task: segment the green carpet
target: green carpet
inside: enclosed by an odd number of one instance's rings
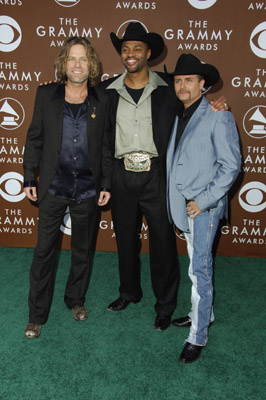
[[[210,329],[208,345],[202,352],[199,360],[193,364],[184,365],[177,361],[189,330],[170,327],[166,332],[157,332],[154,328],[154,297],[151,289],[148,254],[142,254],[142,284],[144,295],[141,302],[120,313],[113,313],[106,310],[107,305],[118,296],[118,284],[117,255],[113,253],[96,253],[92,278],[86,302],[90,317],[87,321],[77,322],[73,320],[71,311],[63,303],[64,288],[69,268],[70,251],[60,251],[53,304],[48,322],[43,326],[41,336],[34,340],[24,339],[24,329],[28,319],[27,299],[29,284],[29,271],[33,249],[0,248],[1,261],[0,280],[1,311],[0,398],[6,400],[34,399],[39,400],[205,400],[258,400],[266,398],[265,376],[265,336],[266,318],[265,314],[266,270],[265,259],[217,257],[215,261],[215,322]],[[181,280],[178,305],[173,317],[185,316],[190,308],[190,283],[187,274],[188,260],[186,256],[180,256]]]

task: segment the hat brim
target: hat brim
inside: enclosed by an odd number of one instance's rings
[[[205,81],[204,86],[205,87],[214,86],[219,81],[220,77],[220,75],[217,69],[213,66],[209,64],[206,64],[202,63],[195,68],[195,67],[190,67],[177,69],[174,71],[170,73],[167,70],[167,68],[165,64],[164,66],[164,70],[167,75],[173,78],[174,76],[179,75],[199,75],[203,77]]]
[[[113,31],[110,35],[111,40],[113,45],[119,54],[121,54],[121,52],[122,44],[126,41],[140,41],[146,43],[147,45],[151,51],[151,55],[149,59],[150,62],[160,56],[164,49],[164,42],[162,38],[159,34],[153,33],[146,33],[145,36],[139,37],[138,36],[130,38],[122,39],[118,38],[114,32]]]

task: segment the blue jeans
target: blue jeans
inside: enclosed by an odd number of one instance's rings
[[[189,229],[189,233],[185,233],[185,237],[187,242],[187,249],[190,260],[189,271],[189,276],[192,282],[192,290],[191,295],[192,309],[188,316],[191,318],[191,327],[187,342],[200,346],[205,346],[208,339],[208,329],[210,322],[214,321],[213,308],[213,283],[212,246],[219,223],[219,219],[213,216],[213,210],[199,213],[193,220],[188,216]]]

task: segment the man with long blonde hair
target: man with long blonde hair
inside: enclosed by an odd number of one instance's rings
[[[56,60],[57,82],[47,86],[38,86],[32,121],[28,131],[24,157],[24,191],[30,200],[39,204],[38,242],[34,254],[30,275],[29,310],[29,321],[24,332],[27,338],[37,338],[40,334],[42,325],[47,321],[52,301],[55,272],[57,240],[61,224],[67,208],[69,206],[72,228],[71,248],[72,252],[71,267],[66,287],[64,300],[68,308],[72,309],[74,320],[79,321],[87,319],[88,313],[84,305],[86,292],[88,287],[91,273],[91,258],[98,217],[98,206],[107,205],[110,198],[110,171],[112,162],[108,142],[108,129],[109,101],[106,95],[93,86],[99,73],[99,59],[89,41],[81,37],[74,37],[67,40]],[[38,194],[37,196],[36,171],[39,167],[39,175]]]

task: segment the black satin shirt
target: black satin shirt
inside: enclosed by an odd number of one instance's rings
[[[72,105],[64,101],[63,116],[63,130],[61,150],[60,152],[58,164],[55,176],[48,191],[51,194],[66,199],[75,200],[79,203],[84,199],[95,196],[96,194],[92,172],[89,159],[87,138],[88,98],[86,98],[77,111],[77,105],[74,105],[73,112],[71,111]]]
[[[180,107],[178,111],[178,117],[179,117],[176,137],[175,144],[175,151],[177,148],[178,144],[185,129],[188,123],[194,112],[195,112],[202,100],[202,95],[198,100],[194,102],[191,106],[185,109],[184,107]]]

